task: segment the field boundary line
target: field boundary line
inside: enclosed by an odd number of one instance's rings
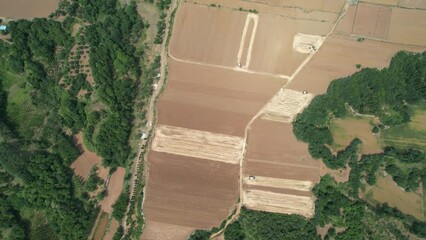
[[[255,14],[249,13],[249,17],[250,15],[254,22],[254,24],[251,37],[250,40],[249,46],[246,57],[246,63],[244,67],[248,69],[251,60],[252,50],[254,43],[255,37],[257,32],[257,28],[258,24],[259,16]]]

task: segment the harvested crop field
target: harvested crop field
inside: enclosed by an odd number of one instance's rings
[[[83,136],[82,132],[81,132],[74,136],[74,141],[75,145],[80,149],[81,155],[71,164],[71,168],[73,169],[75,174],[83,178],[83,180],[87,180],[90,174],[90,170],[96,165],[99,167],[98,173],[99,177],[106,181],[109,172],[109,168],[102,167],[102,158],[95,153],[90,151],[84,146],[83,141]]]
[[[297,141],[293,133],[291,124],[260,119],[257,119],[251,127],[250,134],[248,140],[248,146],[246,157],[243,163],[244,184],[243,187],[244,195],[243,202],[245,206],[251,209],[291,214],[299,214],[308,217],[312,216],[314,208],[314,200],[311,191],[312,187],[319,181],[320,165],[320,161],[316,161],[311,158],[307,150],[307,144]]]
[[[30,19],[38,17],[48,17],[48,15],[56,10],[59,0],[0,0],[0,6],[1,4],[0,13],[0,18],[17,19]]]
[[[399,0],[398,6],[406,8],[411,8],[426,9],[426,1],[424,0]]]
[[[206,229],[214,226],[218,226],[231,212],[237,202],[238,194],[238,177],[239,165],[182,156],[151,151],[148,156],[149,162],[149,178],[146,189],[146,197],[144,205],[144,211],[147,219],[150,221],[180,226],[187,228],[199,228]],[[158,231],[153,229],[151,231]]]
[[[175,240],[184,239],[186,240],[191,233],[197,229],[194,228],[181,226],[162,223],[157,222],[153,221],[147,221],[144,229],[143,234],[141,239],[146,240]]]
[[[311,60],[299,74],[289,83],[288,88],[300,91],[307,91],[314,94],[320,94],[325,92],[331,81],[354,73],[360,70],[356,68],[356,64],[361,64],[362,67],[373,67],[381,69],[388,66],[395,53],[401,50],[417,52],[424,50],[424,47],[419,47],[381,42],[367,39],[359,41],[348,36],[333,34],[327,39]]]
[[[393,181],[391,175],[377,177],[377,184],[372,187],[368,187],[366,195],[370,195],[372,199],[381,203],[387,203],[391,207],[396,207],[404,213],[409,214],[413,216],[422,221],[426,220],[423,202],[423,193],[407,192],[402,189]]]
[[[365,36],[382,39],[387,39],[392,16],[392,8],[387,6],[381,5],[369,4],[363,3],[359,3],[357,11],[353,28],[353,34]]]
[[[353,25],[354,23],[357,10],[357,6],[356,5],[352,5],[350,6],[349,6],[344,17],[343,17],[337,25],[334,31],[335,33],[344,34],[350,34],[352,33]]]
[[[122,191],[124,180],[124,178],[126,170],[122,167],[118,167],[116,171],[111,175],[104,199],[99,202],[99,204],[104,212],[111,214],[113,209],[112,210],[112,205],[115,203]]]
[[[230,163],[238,163],[241,157],[243,142],[242,138],[238,137],[195,130],[162,125],[156,127],[155,137],[153,141],[152,148],[155,151],[186,156]]]
[[[188,60],[205,63],[235,67],[237,62],[237,55],[240,45],[240,41],[246,19],[247,13],[239,11],[235,11],[227,9],[221,9],[192,4],[182,3],[179,7],[175,20],[170,46],[170,54],[179,59]]]
[[[315,206],[313,197],[299,196],[282,193],[277,193],[265,191],[255,190],[251,190],[249,191],[245,191],[243,197],[243,201],[245,206],[251,209],[265,211],[281,213],[286,214],[298,214],[309,218],[313,216]]]
[[[276,121],[280,122],[291,123],[296,116],[299,112],[303,111],[304,108],[308,106],[313,96],[312,94],[296,91],[289,89],[281,89],[279,93],[270,101],[266,107],[262,116],[262,119]]]
[[[332,120],[331,125],[331,130],[333,137],[334,142],[333,147],[335,151],[341,150],[347,147],[354,138],[359,138],[362,142],[362,154],[370,154],[381,153],[382,149],[380,145],[378,137],[372,133],[372,128],[375,126],[370,123],[372,120],[368,118],[355,117],[348,117],[346,118],[340,118]]]
[[[287,81],[277,78],[228,70],[224,69],[205,66],[183,63],[169,59],[169,78],[165,92],[161,95],[158,106],[158,118],[159,124],[230,135],[244,137],[245,126],[252,118]]]

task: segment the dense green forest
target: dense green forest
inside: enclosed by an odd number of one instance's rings
[[[408,239],[410,233],[421,237],[426,237],[426,223],[414,219],[414,218],[384,204],[373,205],[360,198],[359,193],[364,184],[374,185],[376,181],[376,173],[381,169],[390,174],[397,185],[408,191],[416,191],[421,181],[426,182],[426,155],[423,149],[398,149],[394,147],[385,147],[381,154],[361,155],[362,141],[356,138],[344,149],[336,153],[332,153],[333,138],[330,128],[330,123],[333,119],[348,116],[354,112],[379,116],[381,123],[373,131],[377,134],[380,130],[410,122],[410,112],[407,107],[411,104],[423,104],[426,99],[426,53],[417,53],[399,52],[393,58],[389,67],[382,70],[372,69],[364,69],[350,76],[332,82],[325,95],[316,96],[311,103],[294,121],[294,133],[298,139],[309,144],[309,152],[315,159],[322,159],[327,166],[332,169],[346,168],[348,164],[351,169],[348,183],[338,183],[329,175],[322,177],[320,183],[314,187],[313,192],[316,197],[314,218],[308,219],[298,216],[248,210],[243,208],[238,219],[226,228],[224,235],[226,240],[255,239],[320,239],[315,227],[331,226],[326,232],[325,239],[340,239],[344,240],[365,239]],[[198,240],[207,239],[217,228],[210,230],[196,230],[189,239]]]
[[[88,236],[98,211],[96,206],[99,199],[89,197],[89,193],[98,187],[102,182],[93,169],[87,182],[83,184],[81,180],[73,175],[70,165],[80,154],[71,137],[78,132],[83,131],[85,145],[103,157],[104,165],[113,167],[125,165],[130,153],[129,140],[133,118],[133,101],[140,86],[149,92],[149,82],[143,80],[140,60],[144,52],[138,51],[134,45],[143,37],[146,25],[137,12],[135,3],[123,6],[116,0],[74,0],[61,2],[57,11],[48,18],[38,18],[31,20],[20,20],[9,22],[10,39],[0,42],[0,136],[0,239],[84,239]],[[93,83],[88,82],[88,73],[79,71],[82,63],[70,57],[76,55],[80,56],[86,51],[90,58],[89,65],[93,76]],[[82,26],[77,33],[73,32],[73,27],[76,23]],[[73,52],[73,46],[78,46],[77,51]],[[79,94],[80,90],[85,90],[85,94]]]

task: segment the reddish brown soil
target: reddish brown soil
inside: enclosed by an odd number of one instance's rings
[[[175,20],[170,48],[171,55],[180,59],[235,67],[236,63],[236,57],[239,49],[241,37],[247,13],[239,11],[234,11],[226,9],[220,9],[199,5],[182,3],[179,7]]]
[[[358,41],[347,36],[335,35],[331,35],[308,64],[305,67],[293,80],[288,86],[293,89],[300,91],[306,91],[317,94],[324,93],[331,81],[352,74],[357,71],[356,64],[360,64],[364,67],[372,67],[379,68],[387,67],[395,53],[400,50],[417,51],[423,50],[425,48],[407,46],[368,40]]]
[[[181,226],[188,228],[210,228],[213,226],[218,226],[231,212],[234,207],[238,197],[238,176],[239,166],[235,164],[229,164],[220,162],[181,156],[170,154],[151,151],[149,154],[149,179],[146,190],[146,197],[144,205],[144,210],[147,220],[151,221]],[[152,229],[151,231],[155,232],[159,230]]]
[[[357,11],[353,28],[353,34],[383,39],[387,39],[389,28],[391,22],[392,12],[392,8],[387,6],[370,4],[363,3],[359,3]]]
[[[422,10],[412,9],[394,8],[392,12],[392,16],[391,23],[389,31],[389,40],[392,42],[417,45],[420,46],[426,46],[426,11]],[[424,0],[424,6],[426,3]]]
[[[270,98],[285,82],[285,80],[229,70],[217,68],[181,63],[169,59],[169,78],[165,92],[162,95],[158,104],[159,124],[174,126],[239,136],[244,136],[244,130],[245,126],[250,120],[263,106]]]
[[[320,161],[312,159],[308,152],[307,144],[297,141],[293,133],[292,125],[287,123],[282,123],[264,120],[256,120],[251,127],[248,143],[248,150],[243,166],[245,175],[254,175],[286,179],[303,180],[315,182],[319,182],[319,177]]]
[[[162,223],[157,222],[153,221],[147,221],[141,239],[144,240],[186,240],[191,233],[197,229],[194,228],[181,226]]]
[[[93,240],[102,240],[106,230],[108,223],[108,214],[103,212],[102,212],[96,227],[95,226],[95,231],[93,236]]]
[[[100,201],[99,206],[100,204],[102,210],[110,214],[112,213],[112,205],[115,203],[122,191],[124,180],[125,173],[125,169],[121,167],[118,167],[117,169],[112,175],[108,184],[107,189],[106,195],[102,201]]]
[[[74,171],[76,175],[81,176],[85,181],[89,177],[91,168],[97,164],[99,169],[98,172],[98,176],[104,180],[107,178],[109,172],[109,168],[102,167],[102,158],[97,155],[93,152],[87,150],[83,143],[83,136],[81,132],[74,136],[74,141],[77,146],[80,150],[82,154],[71,164],[71,167]]]
[[[46,17],[52,12],[56,10],[59,0],[0,0],[0,15],[2,18],[19,19],[23,18],[26,19],[30,19],[38,17]]]
[[[113,240],[113,237],[119,226],[119,223],[114,217],[111,221],[108,231],[105,236],[104,239],[105,240]]]

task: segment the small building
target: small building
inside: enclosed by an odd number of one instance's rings
[[[141,135],[141,139],[143,140],[147,138],[147,135],[146,134],[142,132]]]
[[[5,25],[0,25],[0,31],[7,31],[7,26]]]

